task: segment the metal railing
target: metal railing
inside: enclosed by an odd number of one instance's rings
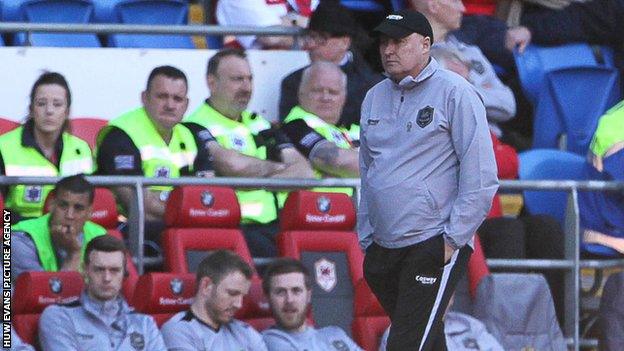
[[[5,32],[23,32],[27,33],[27,42],[30,42],[30,34],[36,32],[59,33],[83,33],[106,34],[156,34],[179,35],[208,35],[213,36],[236,35],[277,36],[277,35],[294,36],[301,36],[304,32],[302,28],[289,26],[272,26],[268,27],[240,26],[200,25],[142,25],[120,24],[95,24],[43,23],[17,22],[0,22],[0,33]]]
[[[582,181],[546,181],[500,181],[500,189],[507,191],[539,190],[544,191],[564,191],[568,193],[568,199],[564,229],[565,233],[565,260],[491,259],[486,261],[491,268],[522,268],[527,269],[564,270],[565,282],[565,297],[564,301],[565,311],[564,334],[570,338],[574,350],[578,350],[580,345],[579,330],[580,318],[579,314],[580,302],[580,268],[624,267],[624,259],[604,261],[580,261],[580,231],[579,222],[578,191],[624,191],[624,182]],[[358,179],[311,179],[207,178],[185,177],[175,179],[163,178],[146,178],[135,176],[88,176],[88,180],[98,186],[130,186],[134,188],[135,198],[129,209],[129,247],[137,261],[139,272],[143,272],[144,255],[142,249],[144,240],[144,215],[143,190],[144,186],[163,185],[177,186],[182,185],[205,185],[226,186],[236,188],[264,188],[269,190],[290,189],[303,189],[315,187],[351,187],[359,190],[360,184]],[[56,177],[12,177],[0,176],[0,185],[23,184],[30,185],[53,184],[61,178]]]

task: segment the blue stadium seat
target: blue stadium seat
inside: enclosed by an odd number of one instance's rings
[[[583,156],[559,150],[541,149],[534,149],[519,154],[519,180],[583,180],[585,177],[584,166],[585,160]],[[524,203],[530,214],[544,214],[552,216],[562,224],[564,223],[567,200],[567,193],[562,191],[524,191]]]
[[[24,17],[23,13],[21,9],[22,4],[28,0],[2,0],[0,3],[1,11],[0,9],[1,15],[0,20],[4,22],[16,22],[23,21]]]
[[[36,23],[89,23],[93,15],[93,6],[91,2],[86,0],[30,0],[22,3],[22,10],[26,21]],[[76,34],[60,33],[32,33],[30,37],[30,42],[27,44],[27,38],[25,33],[19,33],[15,35],[14,42],[15,45],[23,45],[61,47],[100,47],[101,45],[96,35],[87,33]]]
[[[383,12],[385,11],[384,7],[380,4],[372,0],[341,0],[340,3],[345,7],[349,9],[354,11],[377,12]]]
[[[122,0],[92,0],[94,7],[94,22],[101,23],[118,23],[119,20],[115,12],[115,6]]]
[[[605,111],[620,100],[620,88],[617,70],[604,67],[588,66],[586,67],[573,67],[554,70],[545,74],[544,81],[540,91],[535,113],[533,148],[559,148],[560,137],[565,136],[566,144],[565,150],[585,156],[600,117]]]
[[[188,23],[188,14],[189,6],[186,1],[176,0],[125,0],[119,2],[114,8],[121,23],[130,24],[173,25],[183,25]],[[190,36],[168,35],[116,34],[109,36],[109,46],[118,47],[163,48],[195,48]]]
[[[523,90],[529,101],[536,105],[541,86],[543,85],[545,73],[562,68],[585,66],[599,66],[611,68],[615,67],[614,55],[612,49],[608,47],[593,47],[585,43],[573,43],[565,45],[548,47],[543,47],[535,45],[529,45],[522,54],[515,52],[514,56],[518,73],[522,86]]]
[[[406,8],[406,1],[408,0],[391,0],[392,10],[394,11],[398,11]]]

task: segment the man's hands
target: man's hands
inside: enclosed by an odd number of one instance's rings
[[[82,246],[80,241],[78,240],[78,236],[80,233],[82,228],[77,228],[71,225],[66,225],[58,223],[50,223],[50,229],[51,235],[54,241],[55,245],[65,250],[70,254],[80,251]]]
[[[445,242],[444,245],[444,251],[445,249],[444,256],[444,263],[447,264],[451,258],[455,250],[455,249]]]
[[[510,28],[507,31],[505,41],[505,46],[509,51],[513,51],[517,48],[519,53],[523,53],[526,47],[531,41],[531,33],[527,27],[521,26]]]

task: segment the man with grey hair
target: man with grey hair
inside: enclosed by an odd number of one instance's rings
[[[288,136],[299,151],[308,158],[314,167],[318,177],[326,176],[341,177],[353,177],[359,175],[357,140],[350,136],[346,128],[336,126],[340,118],[346,100],[347,84],[347,77],[337,64],[325,61],[317,61],[303,71],[301,83],[298,90],[298,98],[299,104],[293,108],[285,119],[282,129]]]
[[[472,249],[473,236],[488,212],[498,185],[496,165],[483,104],[474,88],[463,78],[439,67],[437,61],[429,56],[434,37],[430,23],[422,13],[404,10],[388,15],[372,34],[379,36],[379,53],[388,78],[370,89],[362,105],[360,149],[361,192],[357,229],[361,245],[366,251],[363,270],[366,281],[391,319],[387,351],[416,350],[446,350],[442,316],[457,283],[465,271]]]

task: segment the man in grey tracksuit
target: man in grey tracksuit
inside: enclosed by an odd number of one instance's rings
[[[109,235],[102,235],[91,240],[86,247],[84,257],[84,274],[86,288],[77,302],[64,305],[54,305],[46,307],[39,321],[39,340],[43,351],[69,350],[76,351],[80,350],[153,351],[167,351],[164,342],[153,317],[135,312],[128,305],[120,293],[125,272],[125,248],[122,241]]]
[[[442,316],[457,281],[464,271],[471,252],[472,237],[488,212],[498,185],[496,166],[483,103],[471,85],[459,75],[439,68],[437,62],[428,55],[433,39],[431,25],[421,13],[405,10],[388,16],[373,32],[379,36],[382,63],[389,78],[379,83],[369,91],[362,105],[360,158],[361,198],[358,214],[358,232],[362,246],[366,248],[364,267],[365,278],[393,322],[388,341],[388,350],[445,350]]]

